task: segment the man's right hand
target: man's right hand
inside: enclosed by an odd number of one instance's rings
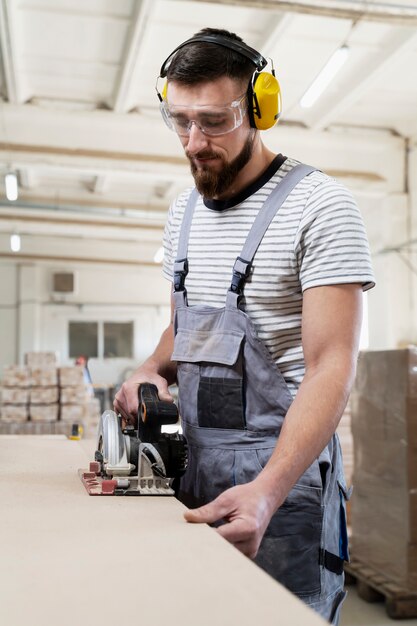
[[[138,415],[138,392],[141,383],[152,383],[157,387],[159,398],[164,401],[173,402],[174,400],[169,392],[167,380],[159,375],[151,368],[144,365],[137,369],[133,375],[128,380],[124,382],[120,389],[115,396],[113,404],[115,412],[120,414],[127,423],[135,423]]]

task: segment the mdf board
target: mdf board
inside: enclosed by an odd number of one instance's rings
[[[89,457],[83,444],[57,436],[41,437],[0,436],[0,555],[0,623],[9,626],[79,626],[127,624],[142,624],[184,626],[253,626],[258,623],[264,626],[323,626],[323,620],[207,526],[187,524],[183,518],[184,506],[172,497],[96,497],[88,496],[77,474],[78,467],[88,468]]]

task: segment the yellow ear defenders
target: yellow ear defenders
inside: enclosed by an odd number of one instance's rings
[[[269,63],[260,53],[243,42],[219,35],[208,35],[197,35],[180,44],[168,57],[162,65],[158,79],[166,77],[171,63],[176,53],[185,46],[197,42],[213,43],[231,49],[252,61],[256,68],[249,82],[247,91],[248,105],[248,113],[251,127],[261,130],[266,130],[273,127],[277,123],[282,111],[282,102],[280,86],[275,75],[275,71],[271,60],[271,72],[261,71]],[[156,89],[158,97],[161,102],[166,99],[167,91],[167,80],[164,85],[161,93]]]

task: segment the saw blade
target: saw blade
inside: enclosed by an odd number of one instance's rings
[[[106,410],[102,415],[99,422],[97,449],[103,455],[103,470],[107,475],[116,476],[128,476],[135,466],[129,462],[126,446],[125,436],[122,431],[120,420],[116,413],[110,410]]]

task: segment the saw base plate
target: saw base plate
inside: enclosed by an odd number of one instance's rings
[[[128,478],[129,486],[121,486],[116,478],[103,478],[100,473],[100,464],[97,462],[90,462],[89,470],[79,468],[78,473],[83,484],[88,494],[92,496],[112,496],[116,495],[125,496],[174,496],[174,490],[166,485],[166,479],[160,479],[162,484],[158,487],[158,480],[144,478],[140,479],[140,484],[138,487],[138,478],[134,476]],[[122,482],[126,483],[126,477]]]

